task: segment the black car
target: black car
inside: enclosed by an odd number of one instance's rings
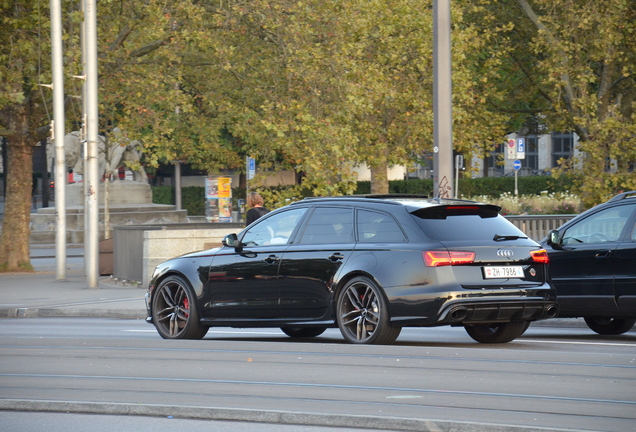
[[[599,205],[579,215],[548,235],[542,242],[549,254],[552,280],[557,291],[560,308],[559,317],[583,317],[587,325],[595,332],[605,335],[617,335],[629,331],[636,322],[636,190],[617,195],[609,201]]]
[[[267,214],[239,233],[225,236],[222,247],[174,258],[156,267],[146,297],[149,318],[163,338],[202,338],[211,326],[240,327],[278,327],[290,337],[316,337],[330,327],[338,327],[346,340],[352,343],[389,344],[395,341],[403,327],[462,325],[473,339],[486,343],[506,343],[521,335],[532,321],[557,316],[558,306],[547,273],[548,257],[546,251],[498,213],[500,207],[467,201],[393,195],[365,196],[305,199]]]

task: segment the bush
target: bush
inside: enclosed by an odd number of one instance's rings
[[[187,210],[189,216],[205,216],[205,188],[196,186],[182,187],[182,208]],[[152,194],[152,200],[154,204],[175,205],[175,191],[173,187],[167,186],[151,186]]]
[[[175,204],[175,195],[174,188],[169,186],[151,186],[152,196],[152,202],[156,204],[173,205]]]
[[[426,195],[431,196],[433,192],[433,180],[411,179],[407,180],[395,180],[389,181],[389,193],[400,194],[409,194]],[[357,181],[357,188],[354,194],[370,194],[371,186],[370,181]]]
[[[516,196],[508,192],[503,194],[498,197],[482,196],[469,197],[468,199],[480,202],[484,202],[501,206],[501,215],[544,215],[567,214],[579,214],[583,209],[582,201],[579,196],[565,192],[549,193],[545,191],[537,195],[520,195]]]
[[[458,191],[460,196],[468,197],[477,196],[497,197],[506,193],[514,193],[514,177],[486,177],[484,178],[465,178],[459,179]],[[538,195],[545,191],[549,193],[568,192],[574,189],[575,179],[570,176],[563,176],[556,178],[549,176],[528,176],[518,178],[518,193],[525,195]],[[433,180],[410,179],[389,181],[389,193],[414,194],[421,194],[433,196]],[[370,181],[360,181],[357,185],[356,194],[370,194],[371,186]]]
[[[189,216],[206,216],[205,195],[205,187],[199,186],[190,186],[188,187],[182,187],[182,208],[186,209]]]

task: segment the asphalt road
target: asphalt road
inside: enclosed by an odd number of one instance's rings
[[[203,341],[163,341],[151,326],[142,321],[69,318],[0,319],[0,408],[7,409],[164,417],[225,420],[235,419],[278,424],[302,424],[326,427],[360,427],[365,429],[486,431],[558,429],[621,432],[636,431],[636,334],[632,332],[619,337],[601,337],[584,328],[565,329],[532,326],[523,337],[504,345],[484,345],[473,342],[461,328],[404,329],[395,346],[361,346],[346,344],[335,328],[312,340],[294,341],[275,329],[212,329]]]

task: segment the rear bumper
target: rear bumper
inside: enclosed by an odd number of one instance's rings
[[[518,299],[514,300],[483,301],[465,300],[445,303],[439,310],[439,312],[428,317],[417,317],[411,316],[397,317],[391,320],[394,325],[401,326],[437,326],[448,325],[459,326],[477,324],[500,323],[514,321],[535,321],[544,319],[555,318],[559,312],[559,307],[557,301]]]
[[[554,318],[558,315],[559,309],[557,302],[548,301],[522,302],[511,301],[509,302],[459,302],[454,304],[446,305],[439,315],[437,322],[447,324],[474,324],[515,321],[534,321],[543,319]]]

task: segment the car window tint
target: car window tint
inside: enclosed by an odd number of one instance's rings
[[[359,210],[358,215],[358,241],[362,243],[375,243],[398,242],[405,242],[405,237],[399,225],[390,215],[371,211]]]
[[[437,219],[421,218],[416,215],[412,215],[429,239],[453,241],[459,240],[472,241],[492,241],[495,234],[502,236],[514,236],[527,237],[524,233],[500,215],[493,217],[483,217],[479,215],[462,214],[458,215],[448,215],[443,219]]]
[[[267,217],[259,219],[259,222],[247,231],[241,240],[244,245],[251,246],[259,246],[280,244],[284,244],[288,243],[290,237],[306,210],[306,208],[295,209],[273,214]]]
[[[353,209],[349,208],[332,208],[318,207],[312,214],[300,240],[300,243],[304,244],[353,243]]]
[[[595,214],[588,217],[566,230],[563,236],[562,244],[599,243],[617,241],[627,222],[633,210],[634,206],[618,206],[599,211]]]

